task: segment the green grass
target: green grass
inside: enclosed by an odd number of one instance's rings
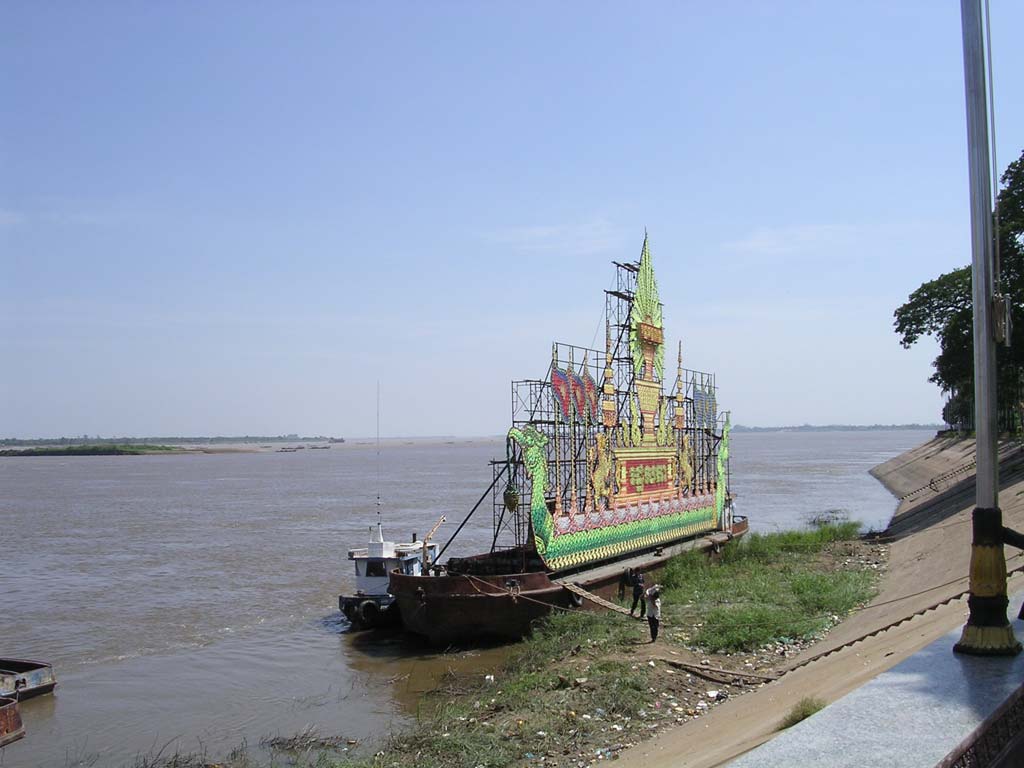
[[[645,627],[614,613],[556,612],[538,626],[531,637],[516,645],[503,665],[493,671],[494,681],[486,680],[483,672],[444,679],[440,689],[424,696],[415,724],[349,756],[312,751],[297,764],[351,768],[502,768],[537,764],[550,751],[561,766],[593,761],[596,747],[641,737],[658,716],[652,713],[652,692],[665,684],[662,669],[632,662]],[[773,642],[813,636],[873,593],[874,572],[835,570],[833,559],[822,556],[826,548],[841,549],[858,534],[856,525],[843,524],[802,532],[751,537],[725,549],[716,563],[703,554],[686,555],[670,561],[661,579],[667,644],[682,630],[694,635],[686,642],[710,650],[748,650]],[[790,714],[796,723],[824,706],[822,702],[805,699]],[[625,729],[620,736],[613,729],[613,724]]]
[[[781,726],[783,729],[788,728],[798,723],[814,714],[824,708],[826,704],[823,700],[811,697],[806,697],[797,702],[784,719]]]
[[[490,684],[480,675],[461,683],[458,693],[439,692],[421,711],[416,727],[391,737],[375,754],[342,764],[354,768],[422,768],[425,764],[439,768],[496,768],[523,763],[525,754],[542,755],[548,750],[586,743],[587,737],[608,726],[608,719],[584,719],[581,714],[602,711],[605,718],[637,718],[650,703],[654,672],[647,664],[629,664],[638,636],[638,626],[616,614],[580,612],[556,613],[538,627],[533,636],[518,645]],[[751,536],[745,541],[726,548],[716,563],[700,552],[672,559],[663,575],[663,610],[669,635],[688,627],[694,633],[689,642],[710,651],[752,650],[768,643],[814,637],[874,593],[874,572],[834,570],[824,551],[856,538],[858,526],[846,523],[797,532]],[[812,701],[803,718],[822,706]]]
[[[533,636],[520,643],[502,668],[494,672],[495,682],[487,683],[481,674],[464,683],[458,695],[438,695],[420,713],[416,726],[393,736],[373,755],[339,763],[347,768],[391,767],[418,768],[427,765],[437,768],[500,768],[522,762],[528,752],[539,756],[556,746],[583,740],[618,715],[632,715],[650,703],[651,668],[601,656],[616,652],[637,639],[637,627],[616,615],[576,612],[556,613],[536,628]],[[581,716],[603,710],[605,719],[586,719]],[[570,662],[576,656],[580,668],[573,673]],[[574,680],[584,677],[587,682],[578,686]]]
[[[858,525],[846,522],[808,530],[765,535],[753,534],[745,541],[725,549],[717,563],[700,553],[689,553],[670,561],[663,578],[666,591],[662,601],[666,623],[683,628],[691,643],[711,652],[750,651],[772,642],[811,639],[826,630],[833,622],[875,594],[875,573],[868,571],[824,571],[819,558],[825,548],[856,538]]]

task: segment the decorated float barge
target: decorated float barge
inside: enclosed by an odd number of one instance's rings
[[[605,350],[595,350],[555,342],[546,378],[512,383],[512,425],[507,438],[506,457],[493,461],[493,482],[481,500],[492,499],[494,536],[490,552],[470,557],[452,558],[421,576],[391,572],[389,591],[397,601],[405,628],[439,645],[487,636],[517,638],[528,632],[532,622],[556,608],[580,605],[582,590],[613,589],[627,567],[645,570],[660,566],[670,554],[692,547],[716,548],[746,532],[746,519],[733,515],[728,473],[729,414],[718,414],[715,375],[683,368],[680,342],[675,375],[667,380],[662,310],[646,236],[639,263],[616,264],[616,286],[606,292]]]

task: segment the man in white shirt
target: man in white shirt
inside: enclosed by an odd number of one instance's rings
[[[656,641],[658,634],[661,616],[661,607],[660,592],[662,588],[660,584],[656,584],[645,591],[646,613],[650,629],[651,639],[651,643]]]

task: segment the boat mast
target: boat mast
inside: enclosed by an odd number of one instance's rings
[[[381,480],[380,443],[380,382],[378,378],[376,385],[376,483],[377,487],[376,502],[378,528],[380,528],[381,520]]]

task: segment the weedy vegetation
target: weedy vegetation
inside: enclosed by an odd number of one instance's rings
[[[824,701],[818,698],[810,697],[805,697],[798,702],[790,711],[782,723],[781,728],[786,729],[806,719],[817,712],[823,709],[826,705]]]
[[[822,556],[826,549],[840,556],[854,545],[859,527],[855,523],[827,524],[811,530],[764,535],[754,534],[736,546],[725,548],[716,562],[699,553],[687,553],[669,562],[664,575],[666,620],[675,625],[695,628],[687,636],[688,643],[710,652],[750,651],[772,642],[815,639],[858,605],[867,602],[875,593],[876,574],[868,570],[849,570],[836,568]]]
[[[671,660],[707,661],[707,653],[741,653],[712,660],[716,664],[739,667],[749,660],[761,661],[749,653],[767,644],[817,637],[849,611],[872,597],[877,573],[859,562],[856,524],[826,524],[807,531],[751,536],[712,559],[698,552],[670,560],[662,575],[664,636],[654,647],[646,645],[646,625],[618,614],[558,610],[537,626],[532,636],[517,644],[501,667],[472,674],[447,674],[434,691],[424,696],[413,724],[356,753],[338,753],[341,742],[308,729],[291,739],[264,740],[273,761],[284,758],[288,765],[353,768],[496,768],[545,765],[575,766],[615,757],[619,751],[652,736],[658,729],[701,717],[714,705],[765,680],[723,682],[671,668]],[[804,700],[787,719],[805,718],[824,705],[816,700]],[[249,763],[223,763],[228,767],[249,768]],[[193,768],[183,761],[173,768]]]

